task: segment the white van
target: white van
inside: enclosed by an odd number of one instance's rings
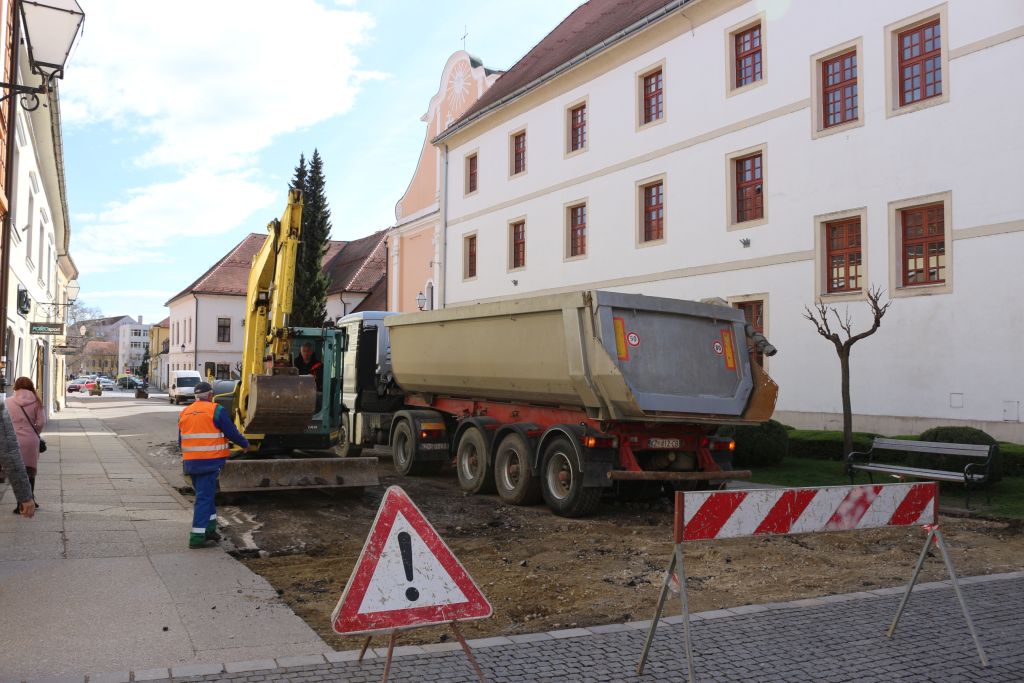
[[[198,371],[192,370],[170,370],[169,402],[173,404],[179,404],[194,399],[194,389],[202,380],[202,376]]]

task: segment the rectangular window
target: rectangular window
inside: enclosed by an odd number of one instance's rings
[[[925,24],[898,34],[897,45],[899,52],[899,79],[900,105],[904,106],[925,99],[942,95],[941,41],[940,28],[940,20],[937,18]]]
[[[826,261],[828,271],[827,280],[827,292],[832,293],[846,293],[861,290],[862,264],[861,225],[859,216],[852,217],[825,223]]]
[[[525,267],[526,263],[526,248],[525,221],[518,221],[510,225],[511,259],[511,268],[516,269]]]
[[[736,307],[743,311],[746,322],[752,326],[756,332],[764,334],[764,300],[753,300],[736,303]],[[764,361],[763,354],[755,350],[757,348],[748,340],[748,348],[751,354],[753,360],[763,367]]]
[[[938,203],[929,205],[904,209],[900,213],[903,261],[902,272],[904,286],[912,286],[945,283],[946,258],[945,260],[944,204]]]
[[[570,135],[569,151],[577,151],[583,149],[586,144],[586,105],[582,104],[571,110],[569,115]]]
[[[231,322],[230,318],[218,318],[217,329],[217,342],[230,342],[230,326]]]
[[[230,368],[229,364],[225,363],[216,363],[216,379],[221,380],[226,380],[230,379]]]
[[[762,54],[761,25],[757,24],[736,34],[734,47],[735,77],[734,87],[739,88],[762,79]]]
[[[467,194],[475,192],[477,189],[477,169],[478,159],[477,154],[471,154],[466,161],[466,192]]]
[[[471,235],[464,238],[464,256],[465,260],[464,271],[464,278],[468,279],[476,277],[477,271],[477,239],[476,235]]]
[[[664,236],[664,189],[662,180],[642,187],[643,207],[643,242],[662,240]]]
[[[759,152],[752,155],[735,159],[736,223],[763,218],[762,154]]]
[[[577,257],[586,255],[587,246],[586,241],[586,203],[568,208],[569,228],[569,257]]]
[[[643,90],[642,123],[647,124],[663,118],[664,113],[663,71],[659,69],[643,77]]]
[[[526,132],[522,131],[513,136],[513,165],[512,174],[515,175],[525,172],[526,168]]]
[[[858,119],[858,90],[856,49],[821,62],[823,129]]]

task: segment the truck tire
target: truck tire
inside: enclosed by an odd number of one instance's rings
[[[359,457],[363,449],[361,445],[352,444],[348,437],[347,430],[343,423],[339,429],[339,440],[333,449],[334,453],[339,457]]]
[[[573,470],[573,444],[565,437],[558,437],[551,440],[545,448],[543,454],[540,482],[544,501],[554,514],[565,517],[581,517],[592,513],[598,506],[603,490],[598,487],[584,487],[581,473]]]
[[[497,493],[504,502],[513,505],[534,505],[541,501],[540,481],[531,470],[530,464],[532,450],[525,438],[519,433],[511,432],[503,438],[495,452],[494,463],[494,476]]]
[[[458,442],[456,454],[456,466],[460,487],[465,491],[473,494],[494,492],[495,488],[494,480],[493,463],[489,456],[485,438],[478,428],[470,427],[463,432]]]

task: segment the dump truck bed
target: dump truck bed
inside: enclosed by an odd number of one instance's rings
[[[775,403],[775,384],[757,367],[752,366],[747,350],[742,311],[729,307],[633,294],[588,290],[389,317],[386,321],[390,339],[392,373],[404,391],[427,396],[451,396],[585,409],[591,418],[611,420],[705,420],[742,421],[767,418]],[[758,417],[749,415],[752,395],[757,392]]]

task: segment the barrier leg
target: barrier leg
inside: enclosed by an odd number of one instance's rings
[[[637,674],[642,675],[653,639],[668,595],[672,573],[676,565],[676,557],[674,552],[664,579],[656,610],[644,644],[640,660],[637,667]]]
[[[695,676],[692,649],[691,645],[690,616],[688,608],[688,598],[687,593],[685,569],[683,561],[683,548],[682,543],[677,543],[675,547],[675,553],[680,585],[680,596],[682,607],[683,625],[685,649],[688,671],[688,683],[695,683]]]
[[[477,676],[480,683],[485,683],[484,675],[468,644],[457,625],[457,621],[451,621],[450,626],[471,664]]]
[[[389,676],[393,655],[393,651],[397,636],[397,631],[392,631],[389,638],[387,653],[387,656],[383,672],[382,683],[387,683]]]
[[[937,540],[937,543],[949,573],[954,591],[961,608],[970,633],[976,647],[982,667],[988,667],[988,660],[975,630],[972,619],[965,601],[960,590],[951,559],[948,554],[941,531],[936,528],[933,532]]]
[[[898,623],[911,594],[913,587],[916,583],[929,549],[930,544],[935,534],[935,527],[930,529],[923,548],[916,565],[910,582],[902,598],[893,621],[887,633],[887,637],[892,638]]]
[[[371,642],[371,636],[367,636],[360,650],[359,656],[357,661],[361,663],[368,648]]]

